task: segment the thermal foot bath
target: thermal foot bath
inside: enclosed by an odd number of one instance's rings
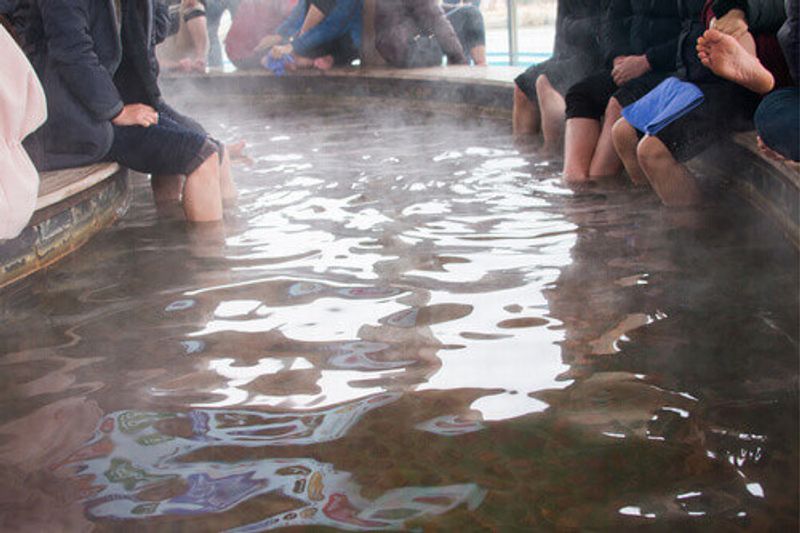
[[[775,231],[739,206],[726,204],[689,212],[664,210],[649,192],[611,184],[575,192],[560,184],[559,165],[514,142],[505,122],[418,110],[281,100],[235,110],[200,108],[207,127],[224,140],[247,139],[250,159],[234,169],[241,196],[223,226],[188,227],[170,206],[155,210],[145,178],[135,178],[135,197],[126,218],[66,260],[0,294],[0,500],[4,530],[264,531],[305,524],[343,530],[591,530],[653,526],[662,529],[793,530],[798,518],[797,256]]]

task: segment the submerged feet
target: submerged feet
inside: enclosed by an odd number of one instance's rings
[[[703,65],[719,76],[743,86],[759,94],[764,94],[772,90],[774,86],[774,79],[771,73],[733,37],[713,29],[709,29],[698,39],[697,46],[698,55]]]

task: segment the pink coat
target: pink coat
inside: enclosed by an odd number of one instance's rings
[[[33,213],[38,195],[39,181],[38,174],[21,142],[28,135],[44,123],[47,115],[45,96],[36,74],[25,56],[5,29],[0,26],[0,239],[14,238],[23,230]]]

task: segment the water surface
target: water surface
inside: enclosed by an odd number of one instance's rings
[[[156,213],[145,180],[136,177],[136,196],[128,216],[68,259],[0,295],[0,526],[10,530],[259,531],[312,524],[345,530],[556,530],[646,527],[715,530],[796,530],[798,511],[798,262],[795,253],[772,228],[735,204],[687,213],[663,210],[649,193],[610,185],[574,192],[559,184],[558,166],[513,143],[506,123],[418,111],[276,103],[254,109],[203,111],[203,122],[223,139],[248,138],[252,161],[235,169],[242,196],[222,230],[189,228],[168,209]]]

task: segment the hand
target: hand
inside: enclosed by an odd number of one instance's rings
[[[268,35],[262,39],[254,49],[255,52],[259,52],[267,50],[281,43],[282,37],[279,35]]]
[[[158,112],[153,108],[144,104],[129,104],[124,106],[122,110],[117,116],[112,119],[112,124],[119,126],[136,126],[149,127],[158,123]]]
[[[719,19],[715,18],[711,20],[710,27],[724,33],[732,36],[738,39],[749,31],[749,27],[746,18],[745,12],[739,9],[731,9],[726,15]]]
[[[273,58],[278,59],[282,58],[284,55],[293,54],[293,47],[290,43],[286,45],[273,46],[270,51],[270,54]]]
[[[612,70],[612,77],[617,86],[621,86],[630,81],[650,71],[651,67],[645,54],[637,56],[628,56],[623,58]]]
[[[614,68],[616,67],[629,56],[618,56],[613,59],[612,64]]]

